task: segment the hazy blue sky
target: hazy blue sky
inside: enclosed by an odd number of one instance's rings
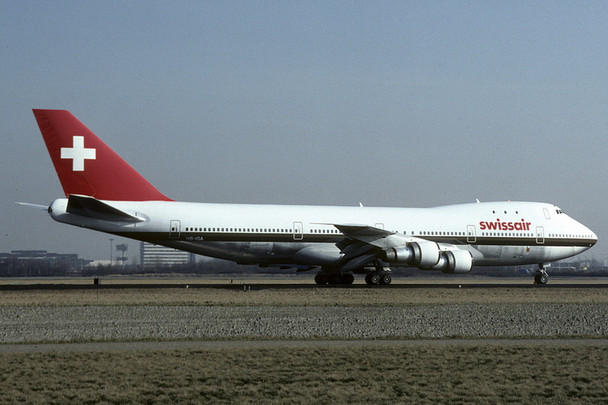
[[[490,1],[303,2],[223,1],[0,1],[1,172],[0,253],[16,249],[40,249],[101,259],[109,258],[109,236],[56,223],[44,213],[15,205],[14,200],[46,204],[63,194],[30,109],[35,108],[68,108],[164,193],[175,199],[192,201],[400,206],[431,206],[480,200],[526,200],[552,202],[597,232],[601,242],[586,255],[605,257],[608,233],[606,180],[608,136],[608,2],[599,1],[546,2]],[[139,245],[128,241],[132,258]]]

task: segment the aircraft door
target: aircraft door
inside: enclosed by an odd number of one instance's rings
[[[467,243],[475,243],[476,241],[476,227],[473,225],[468,225],[467,228]]]
[[[537,226],[536,229],[536,243],[539,244],[544,244],[545,242],[544,232],[544,228],[541,226]]]
[[[296,240],[303,240],[303,226],[302,222],[293,222],[293,239]]]
[[[170,223],[170,227],[169,238],[171,239],[175,239],[179,238],[181,229],[181,221],[179,220],[171,220]]]

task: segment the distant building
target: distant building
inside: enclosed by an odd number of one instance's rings
[[[140,263],[143,268],[148,267],[169,266],[174,265],[194,263],[195,259],[195,255],[191,253],[175,249],[143,242],[141,242],[140,249]]]
[[[78,276],[82,274],[82,268],[91,261],[79,258],[77,254],[67,254],[49,253],[43,250],[17,250],[10,253],[0,253],[0,276],[9,277],[61,276]]]

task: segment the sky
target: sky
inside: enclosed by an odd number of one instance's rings
[[[207,202],[382,206],[425,207],[476,201],[520,200],[552,202],[599,234],[599,243],[583,256],[604,259],[608,254],[607,184],[608,113],[608,2],[595,1],[305,1],[0,1],[0,172],[0,253],[29,248],[60,253],[78,253],[87,259],[110,259],[110,236],[54,222],[46,213],[14,204],[18,201],[45,204],[64,196],[32,113],[31,108],[68,109],[167,196],[177,200]],[[116,239],[129,245],[129,257],[137,255],[138,242]]]

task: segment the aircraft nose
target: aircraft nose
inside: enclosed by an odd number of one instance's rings
[[[587,238],[589,240],[590,246],[592,246],[596,244],[598,240],[598,238],[596,234],[593,231],[586,227],[584,227],[585,231],[586,231],[585,235],[588,235]]]
[[[578,229],[577,233],[580,239],[584,241],[585,245],[587,243],[589,248],[593,246],[597,243],[598,239],[597,234],[584,224],[578,221],[574,221],[576,222],[576,229]]]
[[[591,230],[592,240],[593,246],[596,242],[597,244],[598,239],[597,235],[592,231]]]

